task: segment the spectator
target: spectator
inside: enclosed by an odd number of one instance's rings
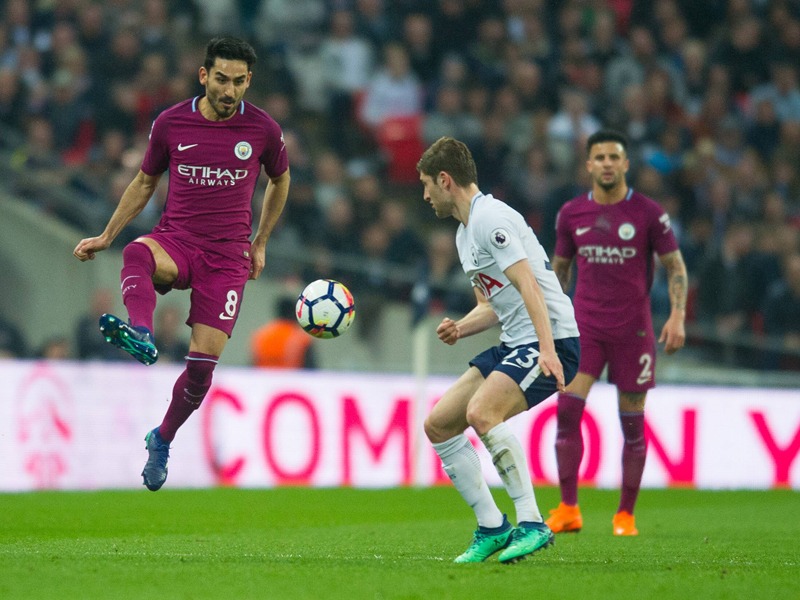
[[[600,121],[588,112],[588,99],[584,93],[574,88],[565,88],[561,94],[561,103],[559,111],[549,120],[547,127],[550,153],[558,172],[563,175],[570,171],[572,165],[575,161],[584,162],[577,157],[583,156],[586,139],[601,127]]]
[[[773,351],[767,353],[765,368],[776,369],[790,365],[795,369],[800,369],[800,253],[793,253],[786,258],[783,265],[783,279],[775,283],[768,291],[764,306],[764,330],[768,337],[769,345]]]
[[[72,350],[70,340],[64,336],[55,336],[47,339],[35,354],[39,358],[49,360],[68,360],[73,358]]]
[[[321,241],[323,246],[329,251],[335,254],[349,255],[351,258],[359,254],[359,235],[356,223],[352,202],[347,196],[343,195],[332,200],[324,213],[324,221],[323,226],[317,234],[317,238]]]
[[[363,230],[370,224],[378,220],[382,209],[383,195],[384,191],[381,180],[377,174],[373,172],[366,172],[358,174],[354,177],[351,183],[351,195],[358,229]]]
[[[27,93],[24,85],[17,70],[9,66],[0,66],[0,124],[15,129],[22,129],[26,113],[26,99]]]
[[[730,23],[730,27],[725,29],[725,36],[714,52],[713,62],[719,62],[725,65],[730,69],[731,75],[732,93],[736,95],[745,94],[754,87],[764,82],[769,71],[763,38],[763,28],[761,22],[753,15],[749,14]]]
[[[429,15],[419,12],[414,12],[404,17],[402,33],[402,42],[408,54],[411,68],[418,79],[426,86],[438,72],[440,59],[437,47],[434,40],[432,19]]]
[[[384,49],[384,59],[382,67],[370,80],[365,93],[364,101],[360,117],[376,134],[378,127],[388,119],[394,117],[420,115],[423,107],[423,88],[419,80],[411,69],[408,53],[400,43],[389,43]]]
[[[525,216],[530,225],[538,232],[543,230],[543,216],[546,204],[559,187],[559,178],[555,175],[547,149],[541,145],[534,145],[526,152],[524,160],[514,172],[511,179],[512,183],[512,205]]]
[[[720,251],[707,259],[700,272],[698,295],[698,310],[700,319],[710,331],[712,338],[716,343],[711,347],[718,351],[729,351],[741,339],[742,335],[750,331],[751,319],[756,309],[753,299],[754,287],[754,257],[753,253],[754,233],[750,224],[740,222],[731,225],[725,233]],[[740,353],[737,358],[741,362],[743,357]]]
[[[327,123],[329,131],[328,140],[330,145],[345,156],[352,156],[363,142],[355,135],[358,131],[355,121],[356,106],[368,83],[373,69],[374,58],[372,49],[368,41],[355,31],[355,18],[352,11],[339,9],[333,12],[330,18],[330,33],[323,39],[319,49],[319,58],[322,64],[323,83],[327,97]]]
[[[773,106],[778,120],[783,121],[791,120],[795,121],[800,120],[800,86],[798,82],[798,75],[796,66],[790,63],[782,61],[776,61],[770,64],[770,80],[753,88],[750,94],[750,102],[752,106],[757,106],[763,100],[769,101]]]
[[[12,323],[0,315],[0,359],[5,358],[25,358],[27,355],[27,345],[24,337],[18,328]]]
[[[282,297],[277,300],[275,318],[254,332],[251,337],[251,359],[253,366],[265,368],[290,369],[311,369],[317,367],[313,344],[313,338],[305,332],[298,326],[295,316],[296,297]]]
[[[315,201],[321,211],[325,212],[335,200],[347,194],[346,170],[341,156],[330,150],[325,150],[317,157],[314,167],[314,174],[315,186],[314,193]]]
[[[379,48],[386,44],[393,36],[397,28],[393,15],[390,15],[386,5],[387,0],[356,0],[355,5],[356,11],[356,29],[358,33],[369,41],[373,48]]]
[[[467,285],[453,242],[453,233],[448,229],[436,229],[430,235],[427,242],[427,248],[422,261],[413,294],[423,294],[425,299],[425,312],[439,315],[443,313],[454,314],[465,314],[474,307],[474,293],[471,286]]]
[[[480,121],[463,109],[464,96],[460,89],[452,86],[442,86],[436,92],[436,98],[434,108],[423,117],[422,128],[422,139],[425,144],[431,144],[444,135],[453,135],[469,144],[478,143],[482,128]]]
[[[780,123],[773,102],[765,98],[753,100],[753,113],[752,118],[748,123],[745,134],[747,144],[755,149],[763,161],[767,162],[771,160],[780,140]]]
[[[659,56],[656,41],[653,34],[646,26],[637,25],[631,28],[629,35],[629,51],[611,60],[608,64],[605,73],[606,94],[611,98],[616,98],[620,96],[625,87],[631,84],[644,84],[647,74],[651,69],[658,68],[665,70],[669,74],[672,89],[676,90],[677,97],[683,98],[683,82],[675,67],[666,59]]]
[[[503,20],[498,16],[489,16],[479,22],[476,39],[470,44],[467,55],[473,71],[480,82],[491,89],[496,89],[505,83],[507,74],[505,65],[507,46],[507,39]]]
[[[395,199],[388,199],[382,204],[380,222],[388,233],[389,240],[385,255],[386,259],[390,264],[405,267],[415,267],[426,252],[425,245],[416,230],[408,220],[408,206],[402,201]]]

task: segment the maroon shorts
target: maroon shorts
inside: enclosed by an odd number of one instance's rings
[[[249,242],[241,244],[242,248],[240,257],[231,252],[224,255],[193,244],[169,234],[161,233],[152,233],[144,236],[157,242],[175,262],[178,268],[178,275],[173,285],[155,285],[156,291],[164,295],[172,289],[191,289],[190,310],[186,324],[190,326],[196,323],[203,324],[223,331],[230,337],[239,313],[245,286],[250,273]]]
[[[647,391],[655,386],[656,343],[653,334],[639,336],[635,334],[627,337],[622,341],[610,341],[594,337],[581,331],[580,342],[581,349],[579,371],[599,379],[605,366],[608,365],[608,381],[616,385],[620,391],[634,393]]]

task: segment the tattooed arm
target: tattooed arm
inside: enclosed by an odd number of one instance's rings
[[[668,286],[671,309],[671,313],[660,334],[659,342],[665,342],[665,350],[667,354],[671,354],[683,347],[685,340],[685,321],[688,279],[686,268],[680,250],[660,256],[660,260],[667,273]]]

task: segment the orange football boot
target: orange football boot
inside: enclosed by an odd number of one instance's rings
[[[635,525],[635,517],[626,511],[621,511],[614,515],[612,523],[613,525],[613,534],[616,536],[638,536],[638,530]]]
[[[582,527],[582,516],[578,505],[567,505],[562,502],[556,508],[549,511],[550,516],[546,521],[546,523],[553,533],[579,532]]]

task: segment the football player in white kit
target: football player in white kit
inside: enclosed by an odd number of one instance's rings
[[[439,218],[453,217],[460,222],[455,239],[462,267],[473,285],[478,305],[458,321],[445,317],[436,330],[443,343],[454,345],[459,339],[485,331],[499,322],[501,326],[500,343],[471,359],[469,368],[439,400],[425,421],[425,432],[442,461],[445,472],[477,517],[478,526],[469,548],[455,559],[455,563],[481,562],[500,550],[499,562],[513,563],[553,543],[554,537],[542,518],[536,501],[524,450],[505,421],[539,404],[569,383],[576,373],[579,360],[578,330],[570,298],[565,295],[542,247],[522,216],[508,205],[479,190],[475,163],[466,144],[445,136],[427,148],[416,166],[424,189],[423,197]],[[477,453],[464,432],[470,425],[479,436],[515,506],[517,524],[514,528],[497,506],[482,472]]]

